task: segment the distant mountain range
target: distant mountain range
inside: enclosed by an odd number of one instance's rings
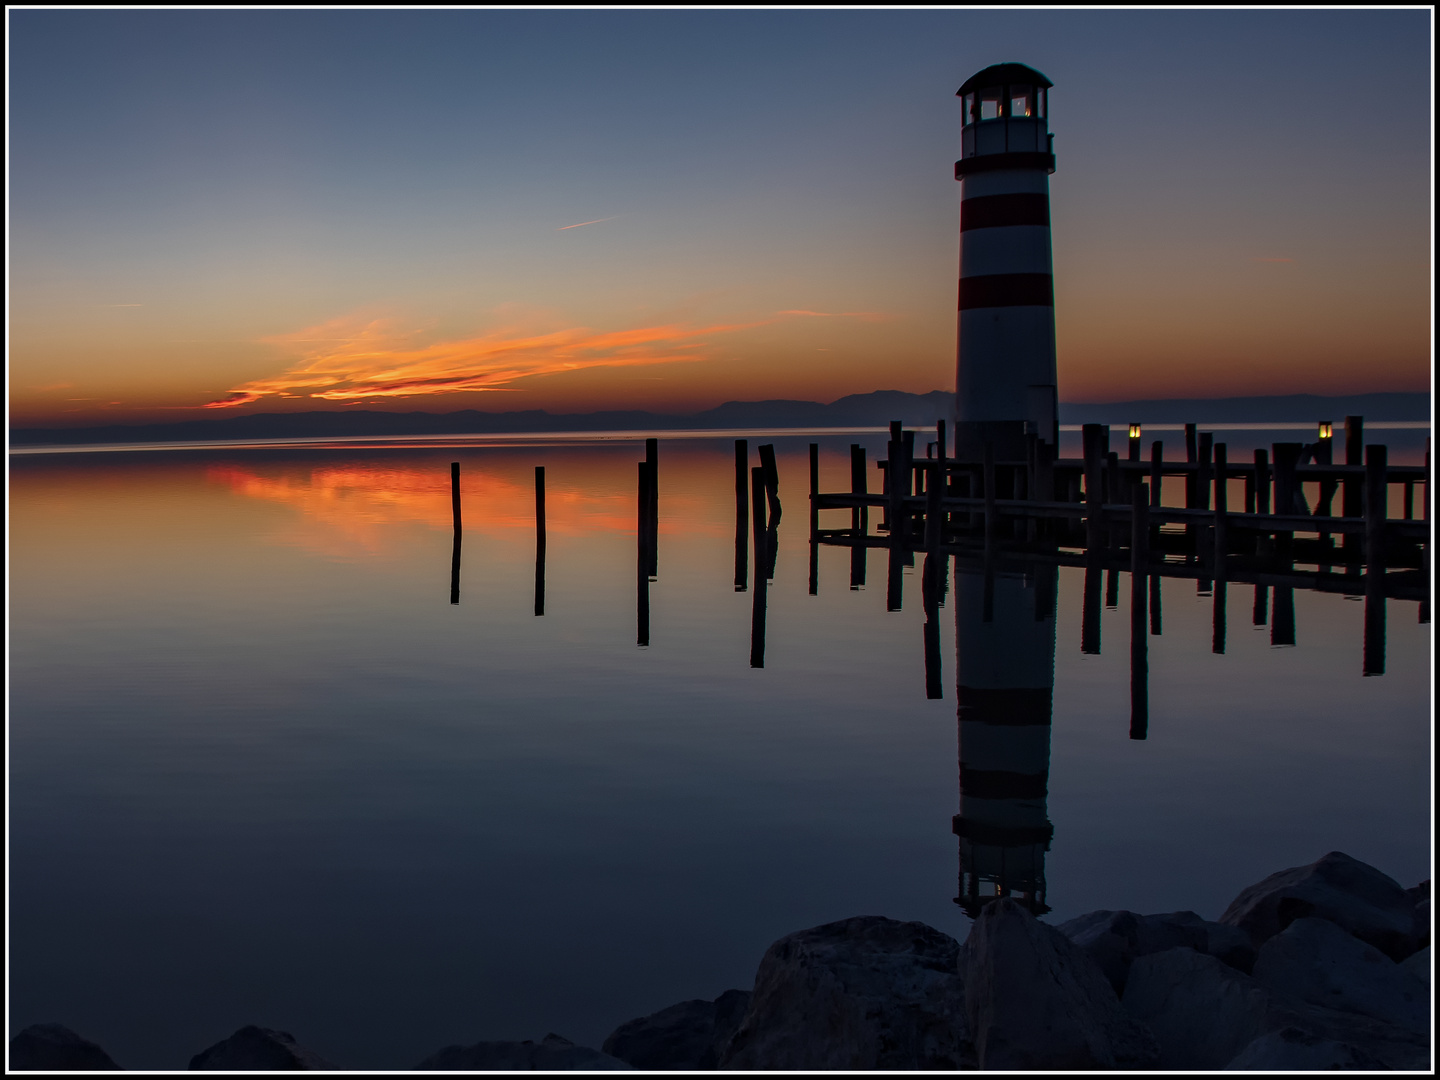
[[[632,430],[837,428],[876,427],[898,419],[908,427],[929,427],[953,415],[953,391],[935,391],[921,395],[894,390],[847,396],[828,404],[796,400],[732,401],[699,413],[676,415],[637,411],[616,411],[555,415],[542,410],[504,412],[458,411],[446,413],[357,411],[320,411],[242,415],[158,424],[114,425],[80,428],[11,428],[11,446],[382,436],[457,435]],[[1288,422],[1343,418],[1354,413],[1372,421],[1424,421],[1430,418],[1431,398],[1427,393],[1381,393],[1338,397],[1300,395],[1206,399],[1163,399],[1091,404],[1060,404],[1060,423]]]

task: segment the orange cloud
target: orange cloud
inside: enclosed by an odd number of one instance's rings
[[[295,390],[321,400],[344,402],[376,398],[506,390],[514,380],[602,366],[633,366],[704,360],[705,338],[761,325],[768,321],[691,327],[672,324],[606,332],[577,327],[537,334],[508,329],[468,339],[416,346],[388,320],[339,320],[266,341],[303,354],[281,375],[249,382],[233,389],[227,397],[206,403],[205,408],[232,408],[277,395],[295,396]]]
[[[871,322],[884,321],[892,317],[882,312],[844,312],[834,313],[800,309],[794,309],[777,312],[778,315],[784,315],[835,318],[855,318]]]

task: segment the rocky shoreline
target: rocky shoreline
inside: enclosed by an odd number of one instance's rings
[[[1364,863],[1334,851],[1310,865],[1278,872],[1243,890],[1216,922],[1187,911],[1146,916],[1127,911],[1096,911],[1054,926],[1039,921],[1019,900],[997,897],[986,904],[963,943],[925,924],[865,915],[789,934],[772,944],[761,959],[752,991],[730,990],[713,1001],[691,1000],[621,1024],[596,1051],[552,1034],[540,1040],[484,1042],[446,1047],[416,1064],[415,1071],[774,1070],[1431,1070],[1430,882],[1408,889]],[[282,1032],[250,1026],[194,1056],[190,1070],[339,1070]],[[102,1048],[57,1023],[28,1027],[10,1040],[10,1070],[89,1071],[121,1069]]]

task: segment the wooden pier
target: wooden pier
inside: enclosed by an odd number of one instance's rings
[[[1162,442],[1153,442],[1147,461],[1139,453],[1138,425],[1132,425],[1126,457],[1111,450],[1108,426],[1084,425],[1082,459],[1055,458],[1050,445],[1031,438],[1027,460],[958,461],[946,456],[945,424],[938,425],[931,456],[914,456],[915,434],[892,422],[886,457],[875,463],[882,481],[878,494],[866,491],[863,449],[852,446],[852,491],[821,493],[812,470],[812,540],[818,544],[930,551],[1000,563],[1017,559],[1185,577],[1358,594],[1377,589],[1385,597],[1426,602],[1429,592],[1429,452],[1423,466],[1391,465],[1384,445],[1366,445],[1363,463],[1359,460],[1360,417],[1350,417],[1345,464],[1333,464],[1329,437],[1312,444],[1278,443],[1247,461],[1229,461],[1226,445],[1187,424],[1186,458],[1166,459]],[[826,509],[851,511],[849,528],[824,528],[819,517]],[[1169,477],[1183,481],[1185,505],[1167,505],[1163,498]],[[861,527],[861,514],[873,507],[882,513],[878,536]],[[1390,490],[1399,486],[1402,517],[1389,517]],[[1230,497],[1233,481],[1243,482],[1243,495],[1234,506]],[[1136,515],[1144,515],[1144,531],[1132,528]],[[1378,578],[1365,586],[1360,573]]]

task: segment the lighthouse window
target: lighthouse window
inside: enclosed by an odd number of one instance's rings
[[[1037,88],[1036,97],[1037,101],[1036,116],[1042,118],[1046,117],[1046,90],[1043,88]]]
[[[974,108],[975,106],[975,97],[974,93],[965,94],[964,101],[964,111],[962,124],[969,125],[974,123],[976,119]]]
[[[982,90],[980,94],[979,115],[980,120],[991,120],[999,118],[1001,109],[1002,92],[998,89]]]
[[[1033,116],[1032,99],[1032,89],[1026,85],[1022,87],[1010,87],[1008,115],[1016,118]]]

